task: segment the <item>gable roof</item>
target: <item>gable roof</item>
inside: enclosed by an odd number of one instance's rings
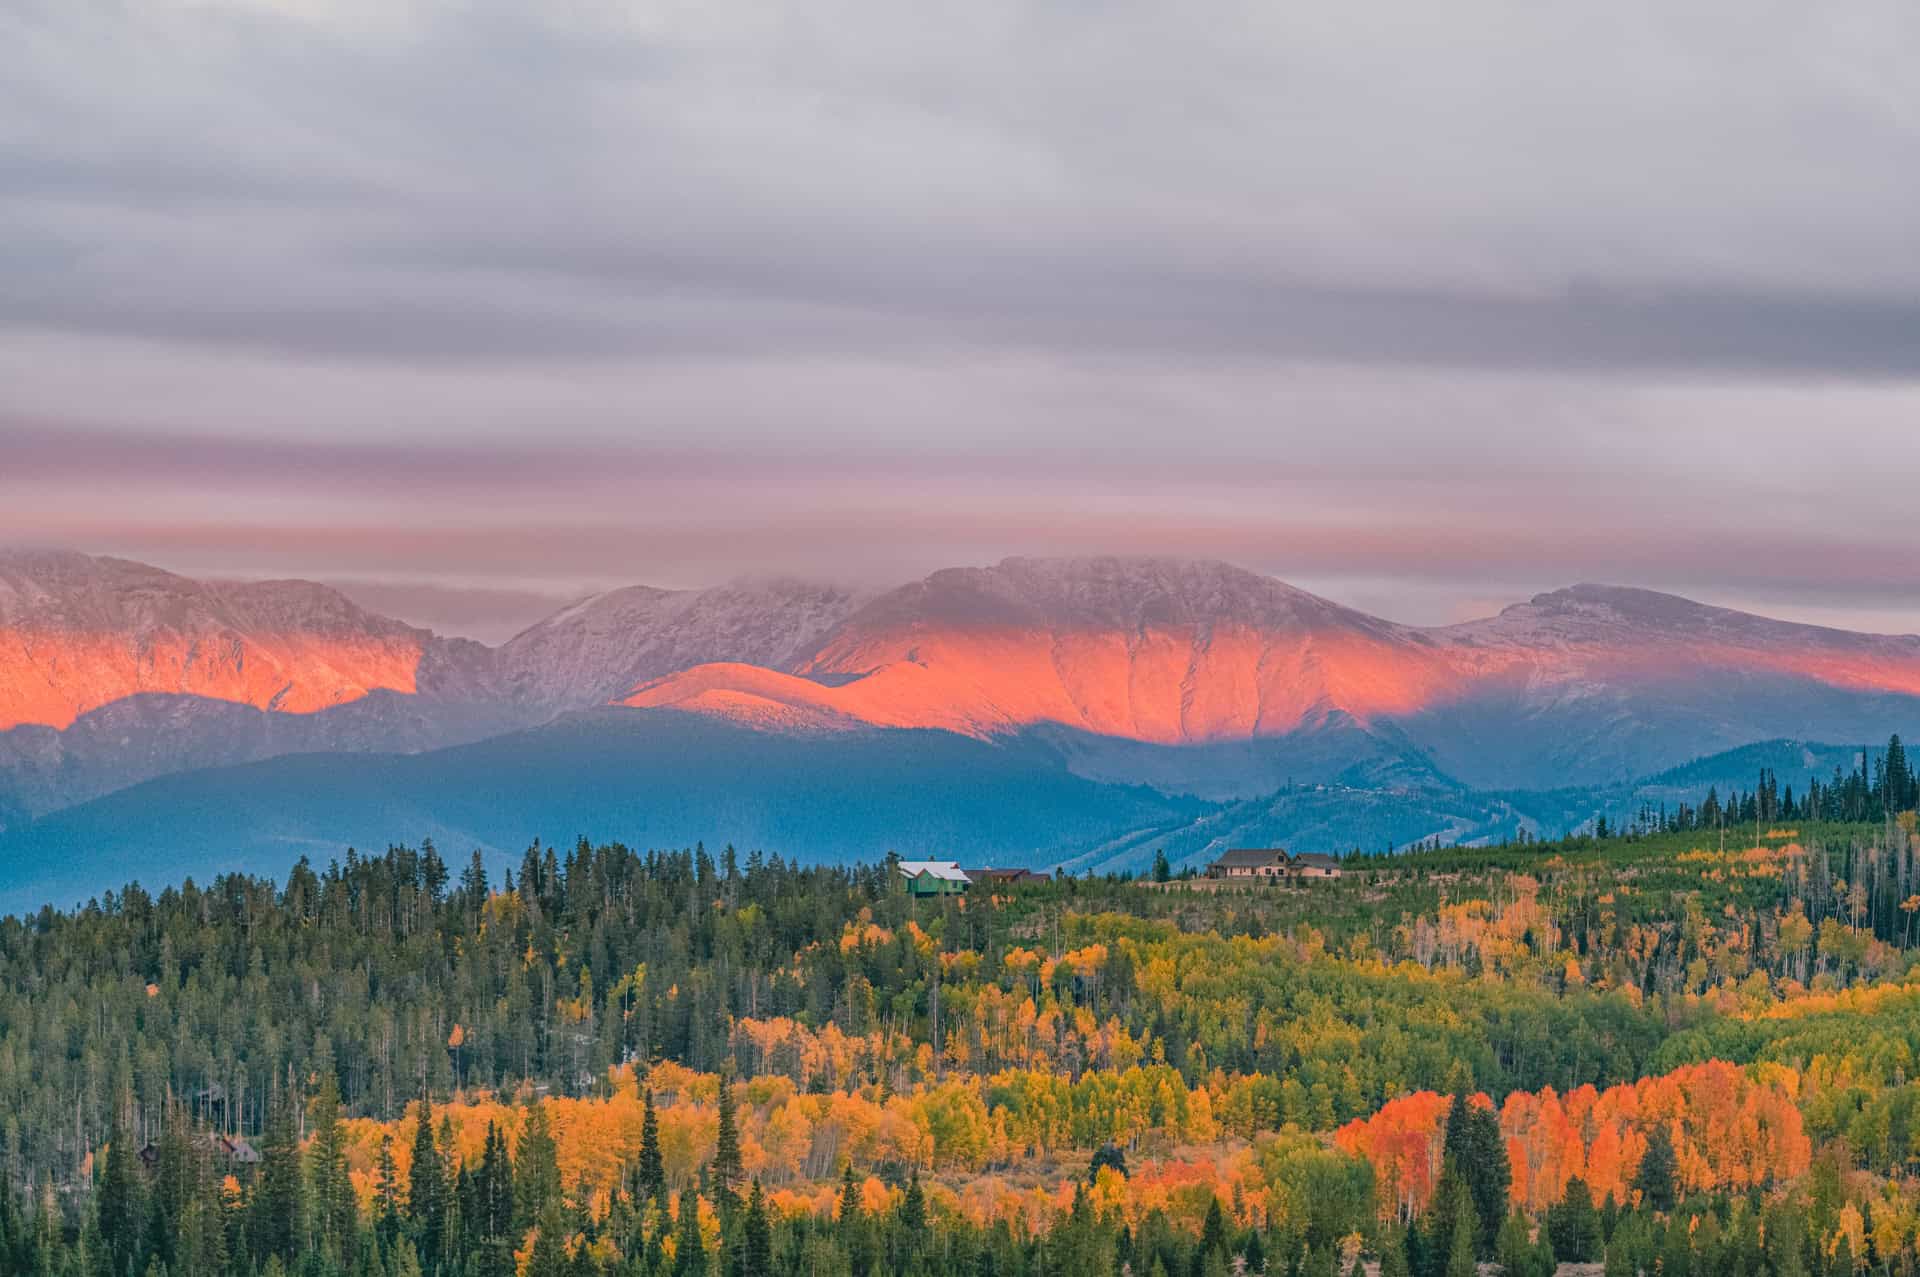
[[[1284,849],[1258,849],[1239,848],[1226,850],[1213,864],[1222,868],[1253,867],[1287,863],[1291,857]]]
[[[1329,854],[1321,853],[1303,853],[1293,858],[1295,863],[1312,865],[1316,867],[1337,868],[1340,863],[1339,858]]]
[[[906,877],[918,877],[924,875],[929,875],[937,879],[967,884],[970,880],[955,861],[903,861],[899,863],[900,872]]]

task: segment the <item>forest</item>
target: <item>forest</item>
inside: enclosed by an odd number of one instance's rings
[[[1587,1261],[1611,1273],[1912,1274],[1920,1265],[1920,864],[1912,774],[1896,741],[1876,769],[1793,798],[1762,775],[1752,793],[1576,839],[1350,858],[1340,880],[1229,888],[1184,874],[1062,879],[917,902],[900,890],[892,863],[808,867],[756,852],[534,846],[496,883],[478,854],[450,864],[430,842],[293,868],[282,883],[234,875],[151,894],[131,885],[81,909],[0,921],[0,1271],[97,1277],[638,1275],[1121,1274],[1150,1277],[1378,1272],[1455,1277],[1486,1263],[1519,1275]]]

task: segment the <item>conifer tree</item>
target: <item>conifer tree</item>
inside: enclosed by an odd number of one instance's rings
[[[1597,1259],[1601,1246],[1601,1235],[1598,1216],[1593,1207],[1590,1191],[1581,1176],[1573,1176],[1567,1181],[1562,1198],[1548,1213],[1548,1231],[1556,1260],[1569,1263],[1587,1263]]]
[[[437,1269],[446,1215],[446,1175],[436,1140],[430,1100],[423,1098],[416,1105],[416,1128],[408,1177],[407,1215],[411,1233],[423,1269],[430,1273]]]
[[[731,1080],[731,1068],[720,1073],[718,1096],[718,1123],[715,1154],[712,1165],[712,1178],[717,1206],[724,1215],[730,1215],[738,1203],[736,1188],[742,1176],[741,1155]]]
[[[523,1232],[539,1221],[549,1203],[558,1203],[561,1195],[561,1182],[556,1148],[544,1106],[536,1101],[526,1107],[523,1129],[514,1155],[515,1169],[513,1178],[518,1220],[516,1227]]]
[[[1634,1179],[1634,1188],[1640,1192],[1642,1206],[1656,1211],[1669,1212],[1674,1208],[1676,1195],[1675,1186],[1676,1159],[1671,1140],[1664,1126],[1656,1126],[1649,1136],[1647,1145]]]
[[[1511,1172],[1504,1139],[1499,1131],[1498,1120],[1490,1109],[1471,1103],[1462,1091],[1456,1091],[1452,1098],[1442,1153],[1464,1182],[1473,1203],[1476,1220],[1475,1251],[1487,1249],[1509,1213]]]
[[[1508,1215],[1497,1235],[1495,1245],[1495,1260],[1503,1277],[1531,1277],[1534,1259],[1534,1249],[1526,1221],[1517,1211]]]
[[[341,1119],[341,1108],[337,1080],[330,1068],[321,1075],[320,1083],[310,1106],[311,1143],[308,1152],[308,1171],[310,1179],[311,1230],[319,1245],[331,1255],[343,1258],[352,1239],[356,1223],[356,1197],[347,1166],[345,1129]]]
[[[396,1160],[393,1154],[393,1138],[390,1132],[382,1135],[375,1167],[374,1188],[374,1204],[377,1234],[384,1247],[392,1248],[398,1239],[401,1225],[401,1201]]]
[[[772,1277],[773,1263],[771,1230],[761,1183],[757,1177],[752,1182],[742,1227],[739,1277]]]
[[[674,1259],[672,1277],[706,1277],[706,1255],[698,1218],[698,1194],[688,1188],[680,1194],[677,1210]]]
[[[96,1215],[101,1244],[111,1277],[130,1277],[138,1271],[144,1233],[145,1211],[142,1182],[136,1169],[133,1139],[124,1122],[123,1110],[130,1101],[123,1090],[113,1105],[104,1165],[96,1190]]]
[[[638,1157],[636,1186],[643,1201],[657,1200],[664,1195],[666,1186],[663,1157],[660,1149],[658,1119],[650,1086],[644,1092],[641,1142]]]
[[[275,1256],[287,1261],[293,1259],[305,1245],[304,1186],[296,1113],[297,1103],[291,1083],[278,1086],[270,1102],[268,1123],[261,1147],[262,1159],[250,1205],[250,1227],[253,1253],[259,1261]]]

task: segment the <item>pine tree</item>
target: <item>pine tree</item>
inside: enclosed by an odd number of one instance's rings
[[[642,1200],[656,1200],[664,1195],[666,1184],[663,1159],[659,1141],[658,1117],[653,1102],[652,1090],[648,1087],[643,1095],[643,1113],[641,1142],[638,1155],[637,1186]]]
[[[475,1222],[479,1235],[490,1241],[507,1239],[512,1230],[515,1217],[515,1197],[514,1166],[503,1134],[490,1121],[485,1143],[476,1194],[480,1218]]]
[[[1482,1251],[1491,1243],[1509,1213],[1511,1172],[1504,1140],[1493,1112],[1471,1102],[1462,1091],[1456,1091],[1452,1098],[1442,1153],[1465,1183],[1473,1204],[1476,1220],[1475,1251]]]
[[[1656,1126],[1649,1136],[1647,1145],[1634,1179],[1634,1188],[1640,1193],[1642,1206],[1656,1211],[1669,1212],[1674,1208],[1676,1195],[1675,1186],[1676,1160],[1671,1140],[1664,1126]]]
[[[771,1230],[764,1196],[760,1182],[757,1176],[752,1183],[742,1227],[740,1277],[772,1277],[773,1263]]]
[[[346,1161],[346,1141],[337,1082],[331,1068],[321,1075],[320,1085],[310,1106],[310,1127],[313,1134],[308,1153],[308,1170],[310,1178],[311,1228],[321,1247],[336,1258],[344,1257],[356,1227],[356,1197]]]
[[[567,1257],[565,1247],[565,1224],[557,1201],[551,1201],[546,1205],[537,1221],[538,1232],[527,1260],[524,1277],[567,1277]]]
[[[1601,1235],[1598,1216],[1594,1209],[1590,1191],[1581,1176],[1573,1176],[1567,1181],[1561,1201],[1550,1210],[1548,1216],[1548,1231],[1556,1260],[1569,1263],[1587,1263],[1597,1259],[1601,1246]]]
[[[516,1228],[523,1232],[539,1221],[549,1203],[557,1203],[562,1193],[556,1147],[544,1107],[536,1101],[526,1108],[523,1128],[514,1156],[515,1163],[514,1186],[517,1214]]]
[[[837,1220],[844,1231],[857,1225],[861,1218],[860,1190],[850,1161],[845,1169],[837,1214]]]
[[[917,1238],[927,1226],[926,1202],[916,1169],[912,1171],[908,1187],[903,1195],[899,1216],[901,1226],[911,1238]],[[1082,1200],[1078,1184],[1076,1187],[1075,1204],[1077,1209]]]
[[[142,1250],[145,1215],[142,1183],[134,1164],[133,1138],[124,1125],[122,1110],[131,1100],[123,1090],[113,1105],[105,1162],[96,1190],[96,1214],[100,1236],[112,1277],[126,1277],[137,1272]]]
[[[374,1195],[376,1230],[384,1247],[392,1248],[399,1237],[401,1222],[401,1202],[396,1161],[393,1155],[393,1136],[389,1133],[382,1135],[375,1171]]]
[[[1409,1259],[1406,1233],[1395,1231],[1386,1234],[1381,1243],[1379,1277],[1413,1277]]]
[[[1532,1277],[1534,1250],[1526,1220],[1517,1212],[1509,1214],[1499,1230],[1495,1244],[1495,1259],[1503,1277]]]
[[[1464,1196],[1460,1199],[1452,1230],[1452,1235],[1443,1277],[1477,1277],[1477,1259],[1475,1239],[1478,1221],[1470,1196]]]
[[[306,1241],[304,1215],[304,1176],[301,1162],[297,1118],[297,1104],[291,1084],[278,1086],[270,1102],[268,1123],[261,1147],[262,1160],[250,1205],[250,1232],[255,1259],[263,1261],[272,1255],[289,1261],[302,1250]]]
[[[673,1277],[706,1277],[706,1262],[704,1244],[698,1220],[698,1195],[689,1188],[680,1194],[677,1211]]]
[[[430,1273],[437,1271],[446,1215],[446,1174],[436,1140],[430,1101],[423,1097],[416,1106],[416,1128],[408,1177],[407,1212],[411,1235],[424,1270]]]
[[[724,1216],[730,1216],[738,1204],[736,1188],[742,1176],[742,1165],[730,1070],[723,1071],[719,1080],[718,1105],[718,1124],[715,1153],[712,1165],[712,1178],[717,1206]]]

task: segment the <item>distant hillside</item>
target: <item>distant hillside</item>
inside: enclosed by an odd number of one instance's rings
[[[301,853],[323,862],[351,847],[382,849],[391,841],[432,837],[453,856],[474,849],[517,856],[532,840],[569,842],[580,835],[642,847],[732,843],[810,861],[873,859],[886,853],[1044,866],[1133,828],[1183,825],[1206,809],[1201,802],[1075,777],[1052,752],[1031,743],[995,744],[926,731],[863,731],[817,736],[772,735],[676,714],[615,709],[571,715],[544,727],[417,755],[300,755],[161,778],[48,817],[0,838],[0,911],[82,899],[110,884],[136,879],[155,886],[235,868],[274,874]]]

